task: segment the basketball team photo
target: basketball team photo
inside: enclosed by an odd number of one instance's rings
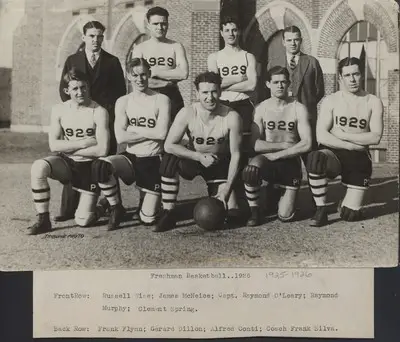
[[[5,51],[0,58],[2,79],[0,90],[0,188],[4,190],[0,205],[0,268],[4,271],[43,270],[232,267],[392,267],[398,265],[399,247],[399,11],[396,1],[317,0],[308,5],[299,0],[234,0],[70,1],[0,1],[1,38]]]

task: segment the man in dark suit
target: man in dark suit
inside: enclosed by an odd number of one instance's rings
[[[105,27],[99,21],[90,21],[83,26],[83,34],[82,39],[84,43],[84,47],[74,54],[69,56],[65,63],[62,74],[63,75],[70,70],[73,66],[86,74],[89,80],[90,95],[92,99],[107,110],[109,115],[110,144],[109,155],[116,154],[117,150],[117,143],[115,138],[114,125],[115,118],[114,109],[115,103],[118,98],[126,94],[126,87],[124,75],[119,59],[105,51],[101,48],[104,38]],[[77,203],[76,194],[69,185],[63,187],[62,201],[60,215],[54,219],[59,221],[63,221],[73,217],[74,207]],[[69,97],[64,91],[65,85],[61,77],[59,88],[60,96],[63,102],[67,101]]]
[[[295,98],[307,108],[313,136],[312,149],[316,150],[317,146],[316,137],[317,104],[323,97],[325,93],[324,88],[324,83],[322,70],[317,59],[312,56],[302,53],[301,48],[302,38],[300,29],[294,25],[283,29],[283,44],[287,53],[269,61],[268,66],[268,70],[275,66],[279,66],[286,67],[289,71],[291,84],[289,88],[289,95]],[[303,155],[302,158],[304,162],[307,155]]]

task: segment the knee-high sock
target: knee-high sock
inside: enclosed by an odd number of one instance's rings
[[[118,188],[117,182],[114,176],[111,176],[109,181],[104,183],[99,183],[99,186],[104,195],[111,206],[113,206],[119,203],[120,203],[119,193]]]
[[[261,183],[257,185],[250,185],[246,183],[244,184],[245,188],[245,192],[246,198],[250,207],[259,207],[260,192],[261,188]]]
[[[179,179],[178,177],[172,178],[170,178],[162,176],[161,179],[161,186],[162,200],[163,208],[167,210],[171,210],[175,207],[178,194],[179,190]]]
[[[39,213],[44,213],[49,212],[50,193],[50,189],[47,177],[41,178],[36,178],[32,177],[31,182],[31,188],[34,202],[36,211]]]
[[[308,179],[311,191],[314,199],[317,206],[325,206],[326,204],[326,197],[328,184],[328,180],[325,175],[319,175],[311,173],[308,174]]]

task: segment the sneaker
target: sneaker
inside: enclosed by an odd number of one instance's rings
[[[34,226],[29,227],[30,231],[29,231],[28,235],[36,235],[46,233],[51,231],[52,227],[49,216],[49,215],[48,211],[47,213],[42,213],[38,214],[38,222],[33,225]]]
[[[160,213],[160,218],[154,230],[152,231],[157,232],[163,232],[171,230],[175,228],[176,226],[177,219],[176,218],[175,212],[172,210],[165,210],[165,209]]]
[[[250,217],[247,222],[247,226],[253,227],[251,226],[257,226],[261,224],[260,210],[259,207],[253,206],[251,207],[250,208],[250,213],[251,211]]]
[[[311,221],[310,225],[316,227],[320,227],[325,225],[328,223],[328,219],[327,210],[326,206],[317,206],[315,214]]]
[[[124,207],[120,204],[116,204],[118,205],[111,206],[110,209],[110,216],[108,226],[108,231],[112,231],[118,229],[121,222],[124,216],[126,211]]]

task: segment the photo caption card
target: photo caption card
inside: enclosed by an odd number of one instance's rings
[[[350,338],[370,338],[374,337],[373,269],[282,269],[253,268],[189,269],[86,271],[35,271],[33,285],[33,338],[62,337],[179,338],[213,338],[267,336]]]

